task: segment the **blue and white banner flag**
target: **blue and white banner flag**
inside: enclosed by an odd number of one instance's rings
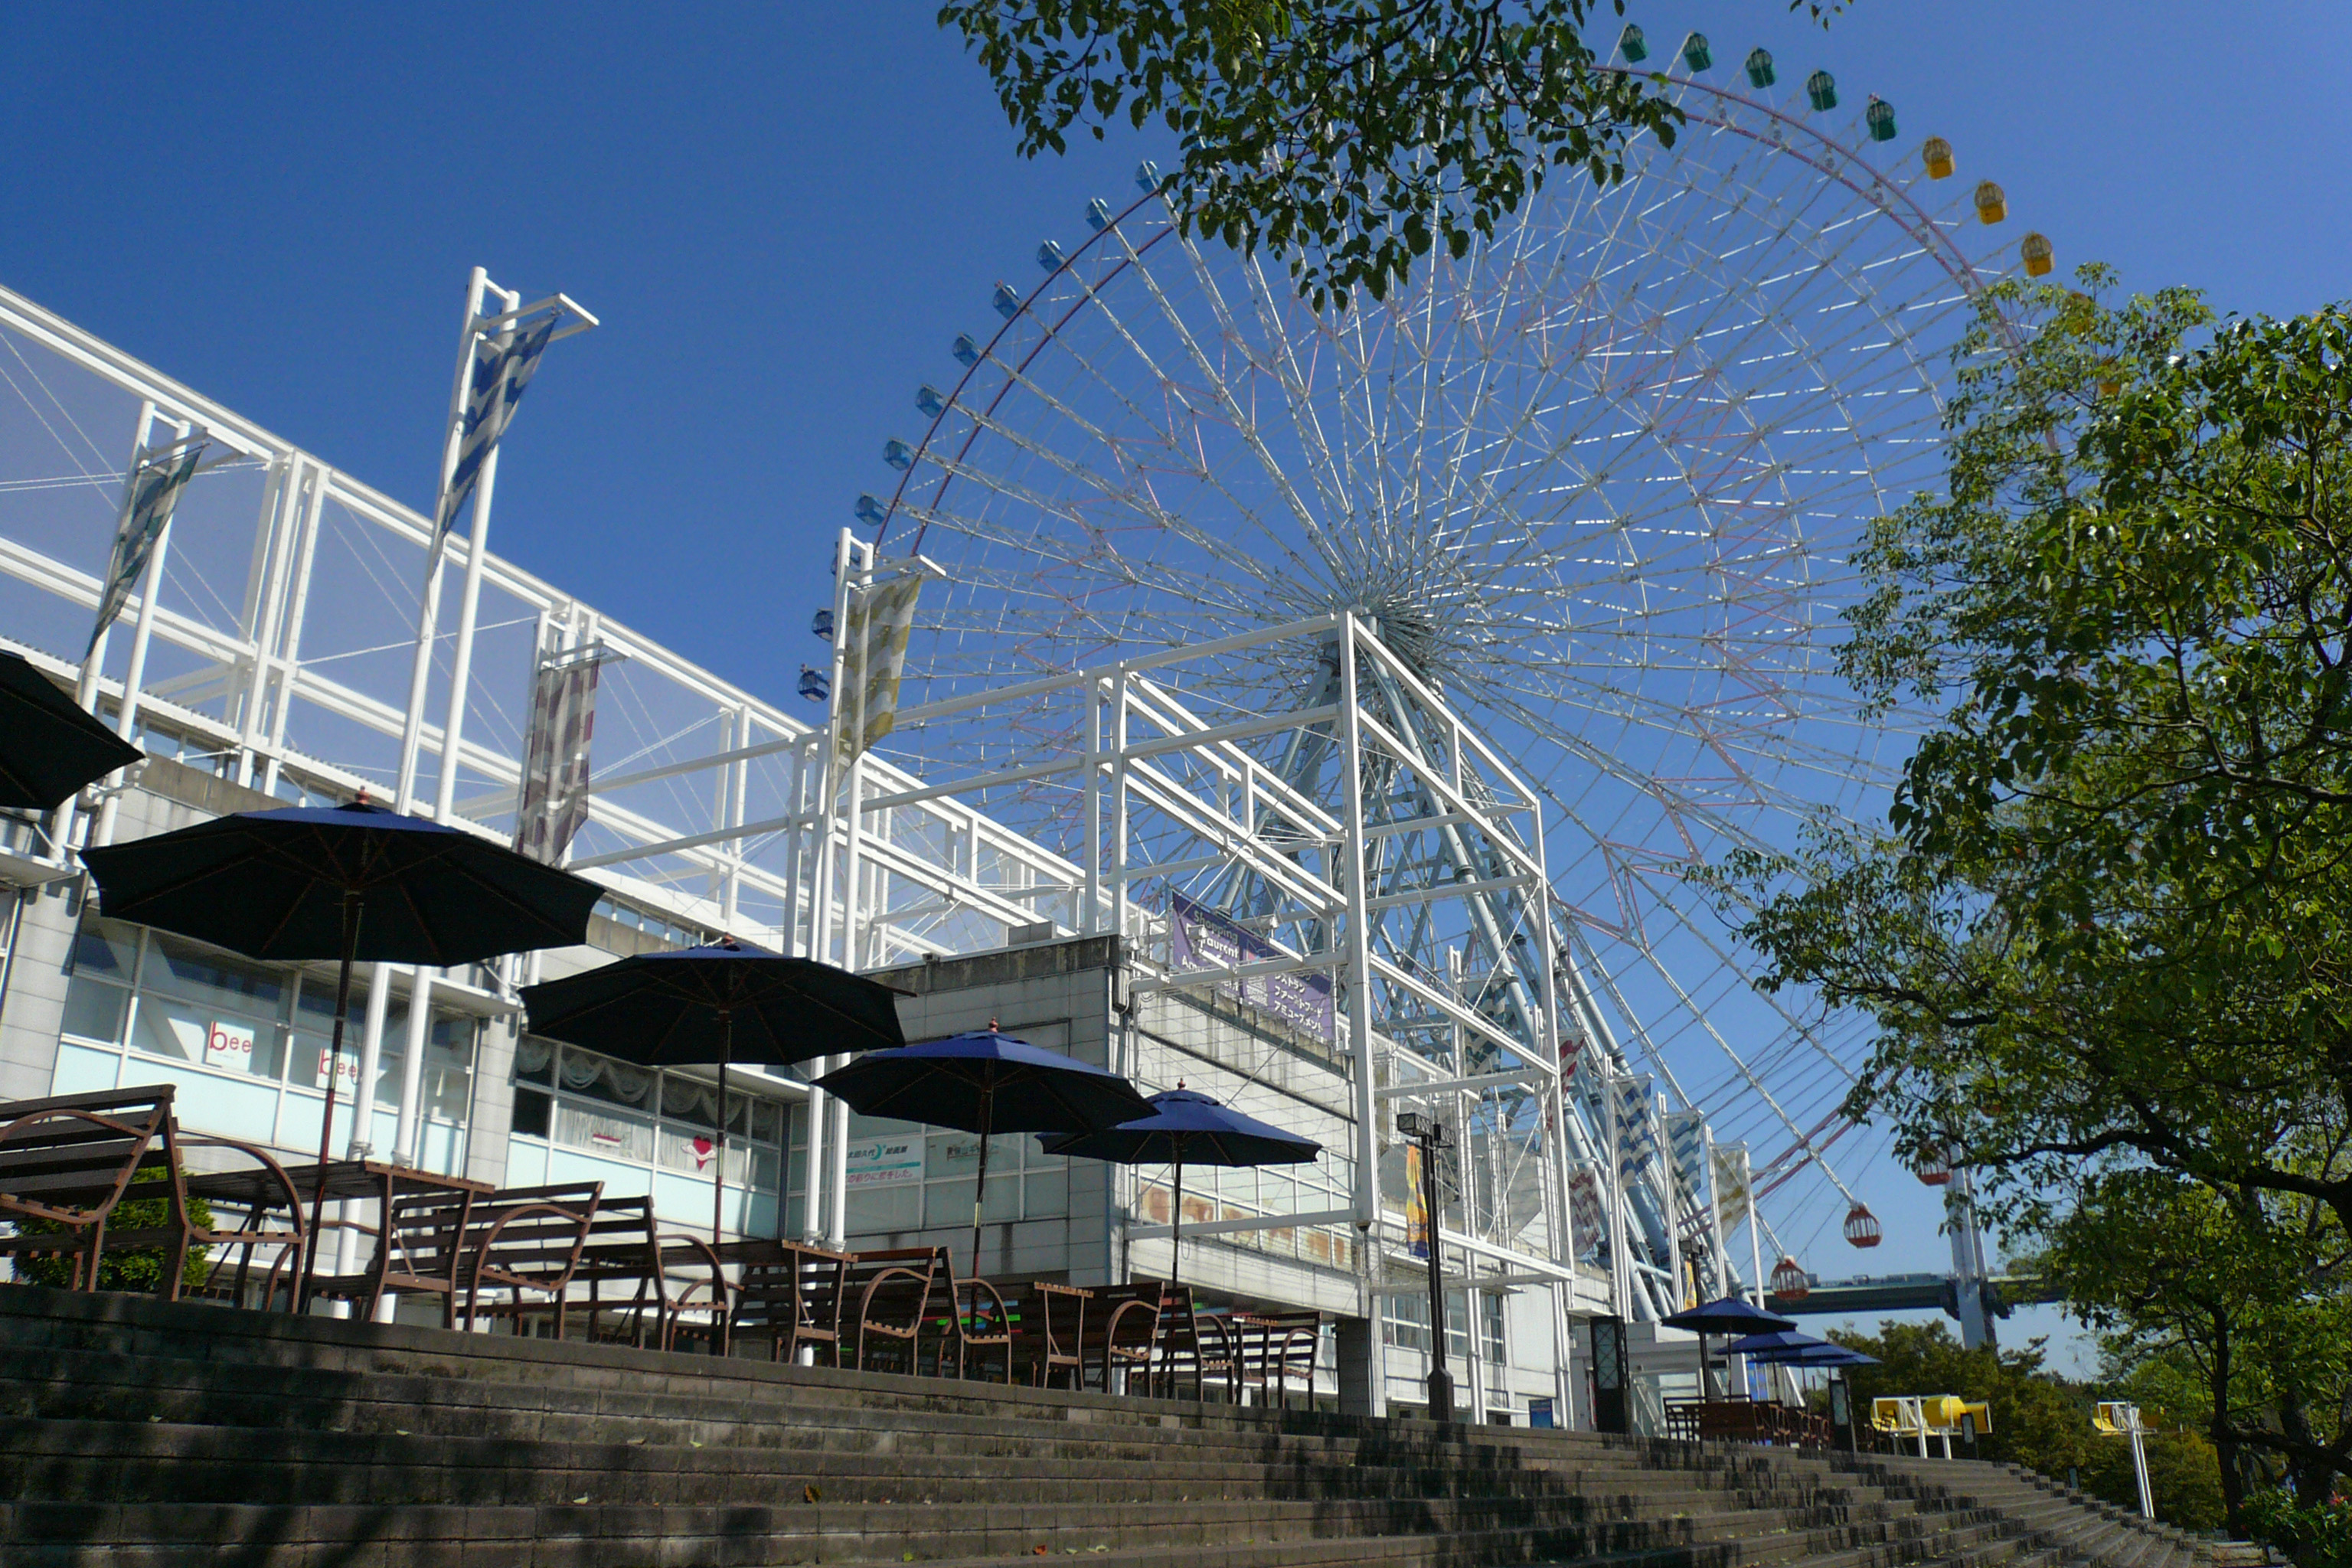
[[[1706,1165],[1706,1127],[1705,1112],[1695,1110],[1667,1113],[1664,1121],[1670,1162],[1684,1206],[1705,1207],[1707,1184]]]
[[[839,717],[835,729],[838,762],[844,767],[894,731],[900,684],[921,577],[912,571],[850,593],[845,624],[840,633],[843,685],[835,700]]]
[[[445,537],[477,489],[482,468],[512,419],[525,388],[564,313],[560,310],[551,310],[519,333],[510,330],[495,337],[477,339],[464,406],[459,415],[459,440],[456,463],[444,493],[436,522],[436,542]]]
[[[163,448],[142,450],[127,477],[123,508],[101,592],[100,607],[84,658],[123,609],[172,516],[181,492],[196,470],[207,443],[203,437],[180,439]]]
[[[1660,1144],[1654,1117],[1654,1078],[1649,1074],[1617,1079],[1617,1132],[1621,1180],[1637,1181],[1645,1174]]]

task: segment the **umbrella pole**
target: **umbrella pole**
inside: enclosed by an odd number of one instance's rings
[[[1171,1251],[1169,1283],[1171,1287],[1178,1284],[1181,1262],[1181,1226],[1182,1215],[1183,1165],[1181,1142],[1176,1146],[1176,1158],[1173,1163],[1173,1205],[1171,1209]]]
[[[981,1275],[980,1267],[982,1206],[987,1172],[990,1131],[992,1124],[992,1104],[993,1084],[992,1077],[982,1091],[979,1135],[981,1140],[973,1212],[971,1262],[971,1278],[978,1279]]]
[[[319,1157],[319,1179],[315,1192],[299,1291],[295,1306],[297,1315],[307,1311],[316,1266],[324,1205],[328,1190],[332,1124],[352,975],[354,965],[362,899],[357,892],[346,890],[341,900],[342,942],[333,1022],[331,1026],[330,1060]],[[412,1006],[419,1000],[412,996]]]
[[[713,1249],[721,1245],[724,1188],[724,1172],[728,1119],[728,1073],[731,1060],[732,1009],[722,1013],[722,1049],[719,1071],[718,1121],[712,1157],[714,1164]]]

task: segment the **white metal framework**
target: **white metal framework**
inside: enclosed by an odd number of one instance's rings
[[[93,700],[151,751],[285,799],[402,794],[404,731],[415,736],[406,793],[412,804],[499,838],[511,834],[533,671],[549,653],[596,644],[612,658],[602,681],[593,795],[571,864],[611,887],[628,907],[684,931],[730,932],[798,950],[812,940],[820,735],[800,718],[698,668],[588,605],[452,534],[445,563],[465,574],[459,626],[421,640],[431,521],[23,298],[0,289],[0,641],[68,680],[83,661],[131,455],[163,426],[205,436],[226,458],[190,481],[130,604],[90,664]],[[921,890],[929,904],[899,912],[905,929],[867,928],[875,952],[999,946],[1011,927],[1075,913],[1075,867],[951,798],[895,810],[892,837],[867,855],[864,875],[877,885]],[[102,801],[50,831],[45,853],[110,830]],[[869,759],[866,775],[886,795],[919,787],[905,770]],[[415,1155],[411,1118],[384,1153]],[[484,329],[479,293],[468,299],[468,333]],[[451,725],[451,693],[463,693],[462,725]]]
[[[1383,648],[1360,710],[1386,753],[1359,783],[1378,834],[1392,774],[1418,828],[1387,837],[1371,898],[1447,878],[1474,889],[1463,924],[1392,919],[1387,963],[1426,982],[1464,972],[1478,1023],[1410,1015],[1402,981],[1376,974],[1402,1048],[1444,1059],[1454,1026],[1520,1060],[1589,1047],[1604,1065],[1589,1100],[1570,1095],[1580,1148],[1625,1145],[1627,1249],[1664,1298],[1691,1241],[1720,1264],[1711,1223],[1668,1210],[1664,1112],[1703,1106],[1725,1136],[1770,1144],[1757,1187],[1809,1178],[1780,1199],[1782,1216],[1833,1224],[1862,1205],[1830,1166],[1858,1042],[1854,1021],[1806,1016],[1755,994],[1688,868],[1735,846],[1788,847],[1809,816],[1866,809],[1907,747],[1906,715],[1867,715],[1834,668],[1842,616],[1856,592],[1848,556],[1872,521],[1938,480],[1943,370],[1986,269],[1964,247],[2000,239],[1956,182],[1934,189],[1912,142],[1872,140],[1892,118],[1849,123],[1680,74],[1665,85],[1689,120],[1671,152],[1645,140],[1628,151],[1625,181],[1603,191],[1562,174],[1462,260],[1433,257],[1391,299],[1318,315],[1296,296],[1279,266],[1185,234],[1147,165],[1131,205],[1090,203],[1083,242],[1040,247],[1041,285],[994,289],[1001,327],[955,339],[956,375],[917,393],[922,435],[885,447],[895,486],[857,504],[883,557],[923,553],[948,579],[922,605],[908,671],[908,701],[932,704],[1171,649],[1218,647],[1256,630],[1346,614]],[[894,740],[901,753],[961,768],[994,816],[1091,867],[1122,901],[1143,893],[1131,866],[1101,867],[1097,789],[1033,763],[1108,743],[1087,704],[1050,704],[1004,723]],[[1336,713],[1356,667],[1297,640],[1198,662],[1175,697],[1286,787],[1338,811],[1333,742],[1283,717]],[[1548,826],[1523,851],[1544,868],[1555,903],[1543,914],[1517,858],[1467,844],[1445,793],[1408,763],[1446,744],[1430,703],[1484,738]],[[1286,849],[1286,872],[1160,863],[1150,891],[1265,922],[1307,855]],[[1244,825],[1243,833],[1315,835],[1297,823]]]

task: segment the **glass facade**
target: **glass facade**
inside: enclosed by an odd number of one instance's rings
[[[1426,1289],[1382,1295],[1382,1332],[1384,1342],[1391,1346],[1426,1354],[1432,1338]],[[1508,1364],[1506,1328],[1506,1298],[1496,1291],[1479,1293],[1478,1324],[1481,1353],[1487,1363],[1499,1369]],[[1452,1289],[1446,1292],[1447,1355],[1450,1362],[1460,1363],[1469,1355],[1472,1318],[1465,1290]]]
[[[971,1226],[979,1167],[980,1140],[976,1134],[929,1129],[917,1123],[852,1114],[847,1118],[845,1232],[856,1237]],[[982,1218],[989,1224],[1064,1216],[1068,1206],[1068,1160],[1043,1153],[1034,1136],[1008,1135],[988,1140],[988,1184]]]
[[[531,1161],[548,1180],[601,1178],[613,1196],[654,1193],[664,1217],[707,1228],[710,1214],[718,1099],[717,1084],[681,1072],[638,1068],[590,1051],[525,1035],[519,1041],[516,1056],[510,1185],[539,1178]],[[741,1068],[730,1076],[724,1173],[739,1233],[774,1236],[780,1183],[789,1188],[783,1231],[798,1234],[804,1182],[804,1108],[755,1091],[753,1075]]]
[[[85,912],[76,935],[61,1029],[59,1091],[166,1079],[179,1085],[182,1115],[194,1128],[286,1149],[315,1150],[331,1052],[335,981],[285,965],[261,964],[172,934],[104,920]],[[421,1163],[432,1169],[457,1170],[470,1111],[479,1020],[465,1013],[436,1009],[421,1074]],[[408,1037],[406,1000],[392,998],[379,1054],[373,1146],[390,1152]],[[339,1098],[357,1088],[367,997],[363,972],[354,981],[347,1007]]]

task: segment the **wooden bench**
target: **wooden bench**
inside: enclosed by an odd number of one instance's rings
[[[0,1237],[0,1254],[11,1258],[65,1256],[73,1259],[70,1289],[96,1290],[102,1254],[108,1246],[157,1247],[165,1253],[157,1292],[167,1300],[177,1300],[191,1237],[174,1140],[172,1085],[159,1085],[0,1104],[0,1219],[46,1222],[56,1229],[33,1231],[17,1223],[13,1235]],[[167,1204],[164,1226],[109,1233],[109,1224],[136,1178],[149,1171],[162,1173],[155,1194]]]
[[[823,1352],[834,1365],[841,1366],[844,1284],[853,1256],[779,1240],[734,1243],[721,1252],[740,1266],[724,1343],[767,1341],[772,1362],[794,1362],[803,1344]]]

